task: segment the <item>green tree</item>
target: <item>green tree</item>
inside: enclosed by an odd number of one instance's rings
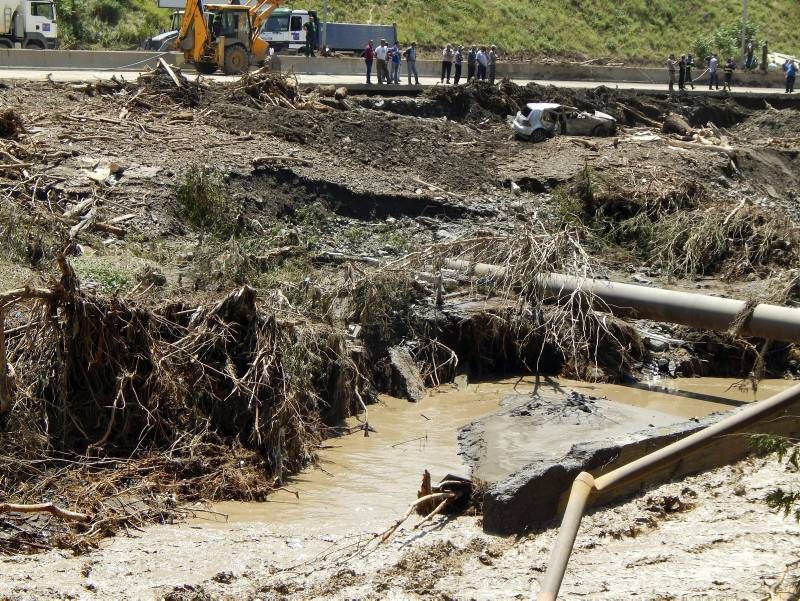
[[[696,39],[692,46],[695,56],[701,60],[713,53],[717,53],[721,61],[729,57],[740,58],[744,50],[739,47],[741,43],[741,18],[735,23],[721,27],[713,31],[708,35]],[[760,41],[758,37],[759,31],[759,26],[752,23],[747,23],[745,38],[752,41],[757,48]]]

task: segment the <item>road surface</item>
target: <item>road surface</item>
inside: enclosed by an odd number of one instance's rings
[[[44,80],[50,77],[57,82],[84,82],[100,79],[109,79],[113,76],[130,80],[136,79],[139,73],[135,71],[103,70],[60,70],[13,68],[0,68],[0,81],[24,80],[31,81]],[[646,91],[666,91],[665,84],[608,82],[594,81],[561,81],[514,79],[516,83],[523,85],[529,82],[568,88],[589,89],[601,86],[623,90]],[[298,79],[301,84],[316,85],[342,85],[365,84],[364,77],[356,75],[318,75],[298,74]],[[785,95],[782,88],[766,88],[734,87],[733,92],[766,96]],[[438,78],[424,77],[419,79],[422,86],[440,85]],[[205,78],[214,81],[234,81],[238,76],[215,75]],[[696,92],[708,92],[708,88],[702,85],[696,85]],[[184,74],[190,77],[196,76],[193,69],[185,69]],[[403,79],[401,83],[408,81]]]

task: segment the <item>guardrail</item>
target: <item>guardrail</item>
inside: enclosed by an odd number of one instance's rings
[[[584,513],[592,495],[634,480],[712,442],[717,437],[738,431],[778,412],[800,399],[800,383],[789,389],[766,400],[756,403],[725,419],[700,431],[597,478],[586,472],[580,473],[573,483],[559,533],[552,551],[549,565],[537,597],[538,601],[556,601]]]

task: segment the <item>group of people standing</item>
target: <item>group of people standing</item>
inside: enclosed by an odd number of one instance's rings
[[[694,89],[694,80],[692,76],[692,71],[694,64],[694,59],[692,55],[681,55],[680,60],[676,59],[675,54],[670,54],[666,63],[669,75],[669,91],[672,95],[677,80],[678,91],[685,91],[687,85]],[[709,78],[709,89],[719,89],[720,84],[719,77],[720,63],[716,53],[706,59]],[[723,90],[730,91],[732,85],[733,73],[736,69],[736,63],[730,56],[721,68],[724,75]]]
[[[694,64],[694,60],[692,55],[682,55],[677,61],[674,54],[670,54],[667,60],[667,66],[669,73],[669,90],[672,94],[676,81],[676,72],[677,74],[677,84],[680,91],[684,91],[688,85],[694,90],[694,81],[692,75],[692,71]]]
[[[491,84],[495,83],[497,59],[497,47],[493,45],[488,49],[483,47],[472,46],[466,55],[467,67],[467,81],[476,80],[489,80]],[[464,48],[460,46],[454,46],[449,44],[442,50],[442,65],[440,82],[450,84],[452,73],[454,85],[459,85],[462,74],[462,67],[464,59]]]
[[[377,47],[373,46],[373,39],[369,41],[362,53],[366,67],[366,84],[372,84],[371,79],[373,63],[376,63],[377,84],[400,84],[400,70],[402,58],[405,57],[407,65],[408,82],[410,86],[413,74],[415,85],[419,85],[419,77],[416,65],[417,55],[416,42],[412,42],[408,48],[402,49],[396,40],[392,46],[388,46],[385,39],[381,39],[380,43]]]
[[[397,41],[390,47],[383,38],[378,46],[373,46],[373,39],[369,41],[362,53],[366,68],[366,84],[372,84],[373,64],[379,84],[400,84],[400,74],[402,59],[405,58],[407,68],[408,84],[412,85],[412,75],[414,80],[414,85],[419,85],[419,76],[416,64],[417,58],[417,43],[413,42],[403,49]],[[489,80],[493,85],[496,77],[497,53],[496,45],[489,48],[473,46],[466,55],[467,69],[467,80]],[[451,84],[458,85],[462,77],[462,67],[465,59],[463,47],[448,44],[442,52],[441,83]]]

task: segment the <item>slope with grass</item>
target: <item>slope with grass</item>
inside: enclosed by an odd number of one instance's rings
[[[397,23],[400,35],[405,41],[412,38],[425,45],[439,45],[443,42],[466,43],[497,43],[505,52],[562,56],[583,55],[591,57],[606,56],[659,61],[670,52],[679,52],[690,48],[698,38],[706,37],[718,28],[736,24],[741,16],[741,0],[463,0],[459,2],[412,0],[400,0],[396,2],[353,2],[349,0],[329,0],[331,20]],[[750,3],[750,22],[759,26],[760,31],[777,51],[800,52],[800,4],[794,0],[768,0]],[[323,0],[312,0],[308,5],[321,10]]]
[[[100,48],[127,49],[137,47],[141,41],[167,28],[169,21],[169,11],[158,8],[156,0],[55,0],[59,16],[61,45],[66,48]]]
[[[463,0],[459,3],[440,0],[399,0],[392,2],[329,0],[329,19],[333,21],[382,23],[396,23],[402,41],[416,40],[425,47],[437,47],[444,43],[496,43],[505,54],[521,56],[608,57],[661,63],[667,54],[708,48],[719,49],[721,40],[713,35],[722,27],[736,31],[741,9],[741,0]],[[131,46],[167,26],[169,11],[156,8],[156,0],[58,0],[65,23],[67,45],[118,47]],[[757,39],[767,39],[775,51],[800,54],[800,4],[795,0],[764,0],[750,3],[750,23],[758,28]],[[322,10],[324,0],[298,0],[293,7]]]

